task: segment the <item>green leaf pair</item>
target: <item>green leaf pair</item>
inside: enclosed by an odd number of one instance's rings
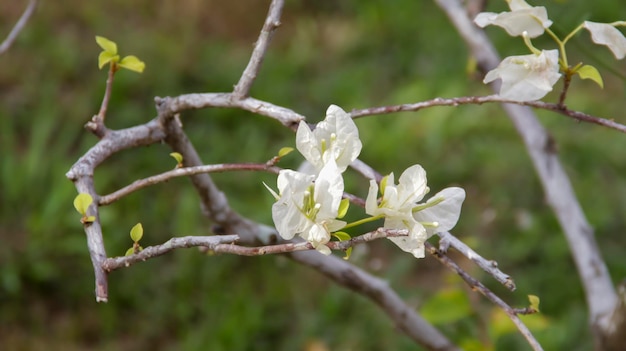
[[[142,73],[145,68],[145,63],[133,55],[126,56],[120,60],[120,56],[118,54],[116,43],[102,36],[96,36],[96,43],[104,50],[99,54],[98,61],[98,65],[101,70],[106,64],[112,64],[115,71],[119,66],[135,72]]]

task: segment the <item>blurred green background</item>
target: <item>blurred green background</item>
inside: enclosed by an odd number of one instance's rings
[[[93,274],[79,217],[71,204],[76,192],[64,173],[97,140],[82,127],[99,108],[107,72],[97,70],[96,34],[117,41],[121,55],[135,54],[148,64],[142,75],[123,70],[117,75],[107,120],[110,128],[125,128],[154,118],[153,97],[231,90],[245,66],[270,1],[75,1],[57,2],[42,0],[33,18],[9,52],[0,57],[0,342],[4,350],[416,350],[410,339],[402,335],[376,306],[282,257],[203,256],[195,250],[183,250],[110,274],[110,303],[96,304],[93,293]],[[464,186],[468,196],[455,232],[484,256],[498,261],[501,269],[513,276],[519,289],[511,294],[459,257],[460,264],[515,306],[527,306],[527,293],[540,296],[542,315],[526,319],[547,350],[590,350],[592,343],[587,326],[584,296],[563,235],[549,208],[519,137],[497,105],[445,108],[358,119],[364,147],[360,157],[383,173],[399,172],[418,162],[428,171],[429,185],[434,192],[451,185]],[[349,109],[453,96],[490,94],[476,73],[469,73],[466,47],[433,2],[416,0],[378,1],[305,1],[287,1],[282,22],[251,95],[293,109],[318,122],[331,102]],[[385,240],[357,248],[351,261],[390,282],[403,298],[467,350],[528,350],[527,344],[491,305],[431,259],[414,260]],[[539,110],[540,118],[556,139],[561,156],[616,282],[626,276],[626,180],[625,135]],[[133,224],[142,221],[145,231],[143,246],[161,243],[171,236],[207,235],[211,224],[201,216],[196,193],[185,178],[140,191],[101,211],[108,255],[122,255],[131,244],[128,233]],[[267,161],[281,146],[294,146],[294,135],[273,120],[237,110],[213,109],[184,113],[183,124],[206,163]],[[569,99],[570,107],[625,123],[624,61],[615,61],[607,49],[592,47],[586,32],[571,42],[570,61],[582,60],[599,68],[605,79],[604,91],[590,82],[574,81]],[[173,168],[167,145],[154,145],[117,154],[96,170],[97,191],[106,194],[137,179]],[[271,198],[260,182],[274,184],[275,176],[237,173],[214,176],[236,210],[256,220],[271,224]],[[545,0],[557,33],[565,33],[585,19],[606,23],[626,18],[626,6],[619,1]],[[0,36],[5,37],[23,11],[27,1],[0,2]],[[521,40],[510,38],[497,28],[487,30],[503,55],[527,53]],[[348,172],[347,190],[365,197],[368,182]],[[301,160],[294,153],[280,165],[296,167]],[[490,1],[488,10],[504,11],[504,1]],[[535,40],[537,47],[553,48],[548,40]],[[348,215],[358,218],[363,212],[354,207]],[[545,99],[554,102],[555,92]]]

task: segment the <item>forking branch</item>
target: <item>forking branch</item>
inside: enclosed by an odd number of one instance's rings
[[[90,129],[102,138],[73,165],[67,175],[74,182],[79,193],[90,193],[96,202],[92,213],[96,218],[95,222],[84,225],[96,277],[96,299],[105,302],[108,298],[106,277],[109,271],[179,248],[194,246],[207,246],[212,251],[245,255],[257,255],[269,253],[289,253],[294,260],[318,270],[340,284],[366,296],[379,305],[401,329],[418,343],[430,349],[453,350],[458,349],[440,333],[427,323],[388,286],[357,267],[334,257],[325,257],[314,252],[294,252],[314,249],[310,243],[285,243],[273,245],[253,246],[262,243],[266,244],[276,239],[276,230],[254,222],[242,216],[229,207],[226,195],[214,184],[208,173],[215,171],[229,171],[246,168],[252,170],[277,172],[276,168],[268,168],[266,164],[246,165],[205,165],[177,121],[177,115],[188,110],[215,107],[239,108],[272,118],[293,130],[305,117],[287,108],[249,97],[249,92],[266,54],[271,36],[279,25],[283,1],[274,0],[271,5],[261,33],[254,47],[252,57],[232,93],[185,94],[175,97],[155,98],[158,116],[145,124],[122,130],[109,130],[104,134],[97,133],[98,128]],[[97,206],[107,205],[131,192],[176,176],[189,176],[201,199],[205,215],[211,219],[225,236],[177,238],[128,257],[108,258],[105,252]],[[185,167],[140,180],[109,195],[100,196],[95,192],[94,179],[96,167],[111,156],[126,149],[156,143],[164,141],[183,156]],[[494,96],[439,99],[422,102],[352,111],[352,118],[403,111],[412,111],[435,106],[456,106],[462,104],[480,104],[490,102],[520,103]],[[536,351],[542,348],[516,317],[519,311],[512,308],[486,290],[482,284],[461,271],[447,256],[427,243],[427,251],[445,265],[461,275],[468,284],[482,293],[507,313]],[[486,260],[450,234],[445,232],[439,234],[443,242],[459,251],[512,291],[515,286],[511,278],[498,270],[493,261]],[[555,111],[576,119],[598,124],[625,132],[623,125],[579,112],[568,110],[560,105],[534,101],[520,104]],[[327,243],[331,249],[345,249],[355,244],[393,235],[386,231],[383,237],[379,231],[358,236],[348,241]],[[353,164],[368,178],[379,178],[378,173],[368,165],[358,160]],[[108,99],[104,99],[101,111],[106,111]],[[229,244],[235,240],[232,234],[237,234],[238,245]]]

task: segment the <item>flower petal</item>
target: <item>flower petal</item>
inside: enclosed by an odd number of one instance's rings
[[[428,237],[425,228],[418,222],[414,221],[408,221],[386,220],[385,223],[385,228],[394,229],[409,229],[409,236],[395,237],[390,237],[388,238],[402,250],[410,253],[417,258],[422,258],[425,256],[424,247],[424,243]]]
[[[623,59],[626,55],[626,39],[620,31],[610,24],[585,21],[583,26],[591,33],[592,41],[597,44],[606,45],[617,59]]]
[[[479,13],[476,17],[474,21],[477,25],[483,28],[488,25],[495,25],[504,28],[510,36],[522,36],[525,31],[530,38],[538,37],[544,33],[546,28],[552,26],[552,21],[548,19],[547,10],[544,6],[533,7],[522,0],[509,0],[510,12],[503,12],[498,14],[489,12]]]
[[[441,201],[433,206],[414,213],[413,216],[418,222],[434,222],[438,223],[438,227],[432,227],[426,226],[425,228],[429,237],[438,232],[450,231],[456,224],[459,218],[461,210],[461,207],[466,195],[464,189],[457,187],[451,187],[443,190],[436,194],[428,200],[426,204],[432,203],[437,201]]]
[[[502,79],[502,84],[499,94],[501,97],[517,101],[530,101],[537,100],[542,98],[551,91],[554,85],[560,78],[558,59],[558,50],[543,50],[539,56],[534,54],[518,56],[511,56],[504,59],[497,68],[487,73],[483,82],[488,83],[497,79]]]

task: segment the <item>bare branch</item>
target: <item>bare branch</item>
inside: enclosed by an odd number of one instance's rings
[[[105,249],[99,215],[98,206],[94,204],[90,206],[86,215],[95,217],[95,221],[83,224],[93,268],[95,276],[95,294],[97,302],[108,302],[108,288],[107,275],[101,265],[107,257]],[[93,182],[93,178],[89,177],[81,177],[75,181],[75,186],[78,192],[90,194],[94,200],[97,199]]]
[[[103,262],[101,266],[107,273],[121,268],[128,267],[133,264],[141,261],[145,261],[152,258],[163,255],[175,249],[205,246],[211,249],[220,244],[237,242],[238,235],[226,235],[224,236],[196,236],[174,237],[163,244],[154,246],[147,247],[138,253],[128,256],[124,256],[112,258],[108,258]]]
[[[155,98],[158,107],[161,114],[172,115],[188,110],[212,107],[237,108],[248,111],[275,119],[292,130],[296,129],[299,122],[305,119],[305,117],[289,109],[249,97],[241,99],[237,99],[230,93],[207,93],[203,94],[188,94],[175,97]]]
[[[81,177],[93,177],[93,172],[98,165],[112,155],[127,148],[149,145],[153,143],[161,141],[166,137],[162,126],[157,120],[153,120],[148,123],[125,129],[114,131],[108,131],[105,137],[87,151],[70,169],[66,174],[67,179],[75,181]]]
[[[0,45],[0,55],[6,52],[12,45],[16,39],[19,34],[23,29],[34,12],[37,4],[38,0],[31,0],[22,15],[9,34],[5,40]]]
[[[99,122],[104,123],[105,118],[110,99],[112,94],[112,88],[116,69],[114,64],[110,64],[109,67],[108,74],[106,82],[105,93],[101,105],[100,109],[96,117],[99,118]]]
[[[586,219],[579,202],[574,193],[570,181],[553,149],[549,147],[552,139],[531,110],[526,107],[504,104],[503,107],[521,136],[530,155],[545,192],[548,204],[552,207],[560,224],[563,229],[585,290],[590,319],[597,340],[603,340],[603,332],[610,331],[611,325],[610,317],[617,306],[618,299],[605,263],[597,246],[593,230]],[[500,61],[498,54],[483,31],[475,27],[462,8],[459,0],[435,0],[448,16],[469,47],[480,68],[485,72],[497,66]]]
[[[386,114],[398,112],[415,112],[425,108],[429,108],[439,106],[451,106],[455,107],[461,105],[477,105],[496,102],[526,106],[552,111],[574,119],[580,121],[599,125],[613,129],[626,134],[626,125],[614,122],[613,120],[601,118],[577,111],[567,109],[564,105],[539,101],[529,101],[521,102],[502,98],[497,95],[489,95],[487,96],[476,96],[445,98],[436,98],[429,100],[413,103],[352,110],[350,115],[354,118],[357,118],[366,116]]]
[[[377,304],[384,311],[400,330],[417,343],[428,350],[437,351],[459,351],[460,349],[453,344],[438,330],[417,314],[414,306],[407,305],[389,285],[387,281],[380,279],[336,256],[325,256],[313,251],[294,252],[290,255],[292,259],[321,273],[339,285],[349,289],[364,296]]]
[[[177,177],[188,176],[205,173],[218,173],[230,171],[261,171],[273,173],[278,173],[279,168],[275,167],[268,167],[267,164],[242,163],[238,164],[221,164],[179,168],[175,169],[153,176],[141,179],[108,195],[101,196],[98,203],[102,206],[111,204],[125,196],[146,187],[170,180]]]
[[[519,318],[516,313],[518,310],[514,309],[492,292],[485,286],[483,284],[472,277],[448,257],[433,246],[427,242],[425,244],[426,250],[442,264],[457,274],[475,291],[479,292],[489,300],[503,310],[515,325],[531,346],[536,351],[544,350],[523,322]]]
[[[204,214],[221,227],[216,231],[220,234],[238,234],[244,243],[253,243],[258,242],[259,226],[255,223],[241,216],[231,208],[225,195],[215,184],[209,174],[205,173],[190,175],[190,179],[200,197],[201,204]],[[162,122],[165,128],[167,137],[164,139],[173,150],[180,153],[183,157],[183,164],[187,167],[194,167],[203,166],[203,163],[193,144],[189,141],[180,124],[174,119],[172,115],[163,104],[157,104],[159,108],[159,118]],[[274,231],[266,231],[268,240],[273,236]],[[261,239],[262,242],[268,243],[270,241],[265,241]]]
[[[270,6],[265,22],[258,39],[257,40],[252,54],[248,64],[243,73],[233,92],[233,97],[237,100],[245,99],[248,95],[251,87],[258,73],[274,32],[280,25],[280,20],[282,9],[284,5],[284,0],[273,0]]]
[[[150,246],[135,254],[128,256],[124,256],[112,258],[108,258],[102,263],[102,267],[108,272],[159,256],[178,248],[204,247],[204,252],[221,253],[233,254],[243,256],[260,256],[272,254],[282,254],[300,251],[316,250],[310,242],[301,241],[295,242],[286,242],[274,245],[251,247],[233,244],[239,240],[239,235],[234,235],[200,236],[190,236],[173,238],[160,245]],[[332,250],[339,250],[343,251],[356,245],[383,238],[390,237],[408,236],[408,230],[388,230],[381,228],[377,230],[364,234],[345,241],[335,241],[325,244]]]
[[[497,261],[487,260],[481,256],[460,240],[448,232],[437,233],[441,240],[440,245],[444,242],[444,246],[451,246],[477,265],[482,269],[493,277],[511,291],[515,291],[516,287],[512,278],[498,269]],[[445,252],[445,250],[440,249],[440,251]]]

